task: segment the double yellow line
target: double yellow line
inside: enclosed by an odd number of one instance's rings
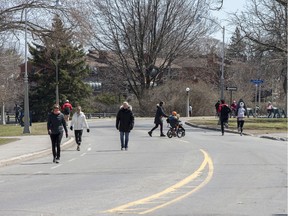
[[[104,213],[121,213],[146,214],[169,205],[176,202],[181,200],[202,188],[210,181],[213,175],[214,169],[212,160],[209,156],[204,150],[200,149],[204,156],[204,160],[198,169],[193,173],[189,176],[179,182],[168,188],[160,192],[148,197],[132,202],[117,207],[103,212]],[[197,185],[190,185],[196,178],[204,180],[196,182],[201,182]],[[207,170],[205,173],[205,169]]]

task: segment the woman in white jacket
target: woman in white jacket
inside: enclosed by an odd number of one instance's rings
[[[77,145],[77,150],[80,151],[80,147],[82,140],[82,135],[84,126],[86,128],[88,133],[90,132],[89,126],[86,120],[86,116],[85,115],[81,110],[81,106],[77,106],[77,110],[73,115],[70,128],[72,131],[74,127],[74,130],[75,138]]]

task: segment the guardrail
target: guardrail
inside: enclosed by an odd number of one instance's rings
[[[107,118],[116,117],[117,113],[107,112],[100,112],[98,113],[86,113],[86,117],[87,119],[96,118]]]

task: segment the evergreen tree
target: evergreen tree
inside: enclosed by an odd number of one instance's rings
[[[227,58],[231,59],[235,59],[239,61],[245,61],[247,60],[246,49],[246,44],[243,37],[241,35],[239,28],[237,27],[234,33],[231,38],[231,42],[228,47],[227,50],[227,55],[226,53]]]
[[[47,114],[52,106],[56,101],[56,70],[58,67],[58,82],[60,103],[67,99],[75,106],[78,104],[84,105],[84,100],[88,98],[91,94],[91,88],[82,81],[88,76],[89,68],[85,62],[85,54],[83,48],[75,43],[73,40],[73,32],[65,28],[62,22],[58,16],[56,16],[53,21],[51,31],[41,37],[42,45],[34,43],[28,47],[32,57],[28,60],[32,62],[33,70],[30,75],[30,109],[33,114],[33,121],[41,121],[46,120]]]

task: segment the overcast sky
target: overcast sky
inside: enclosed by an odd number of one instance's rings
[[[220,26],[225,26],[225,42],[227,42],[230,40],[231,36],[231,34],[235,31],[235,27],[228,26],[228,24],[226,20],[228,19],[228,13],[230,13],[241,12],[244,8],[245,4],[250,0],[224,0],[223,7],[220,11],[217,11],[213,12],[214,16],[215,16],[218,18]],[[218,32],[213,35],[212,36],[222,41],[223,37],[222,30],[218,30],[220,31]]]

